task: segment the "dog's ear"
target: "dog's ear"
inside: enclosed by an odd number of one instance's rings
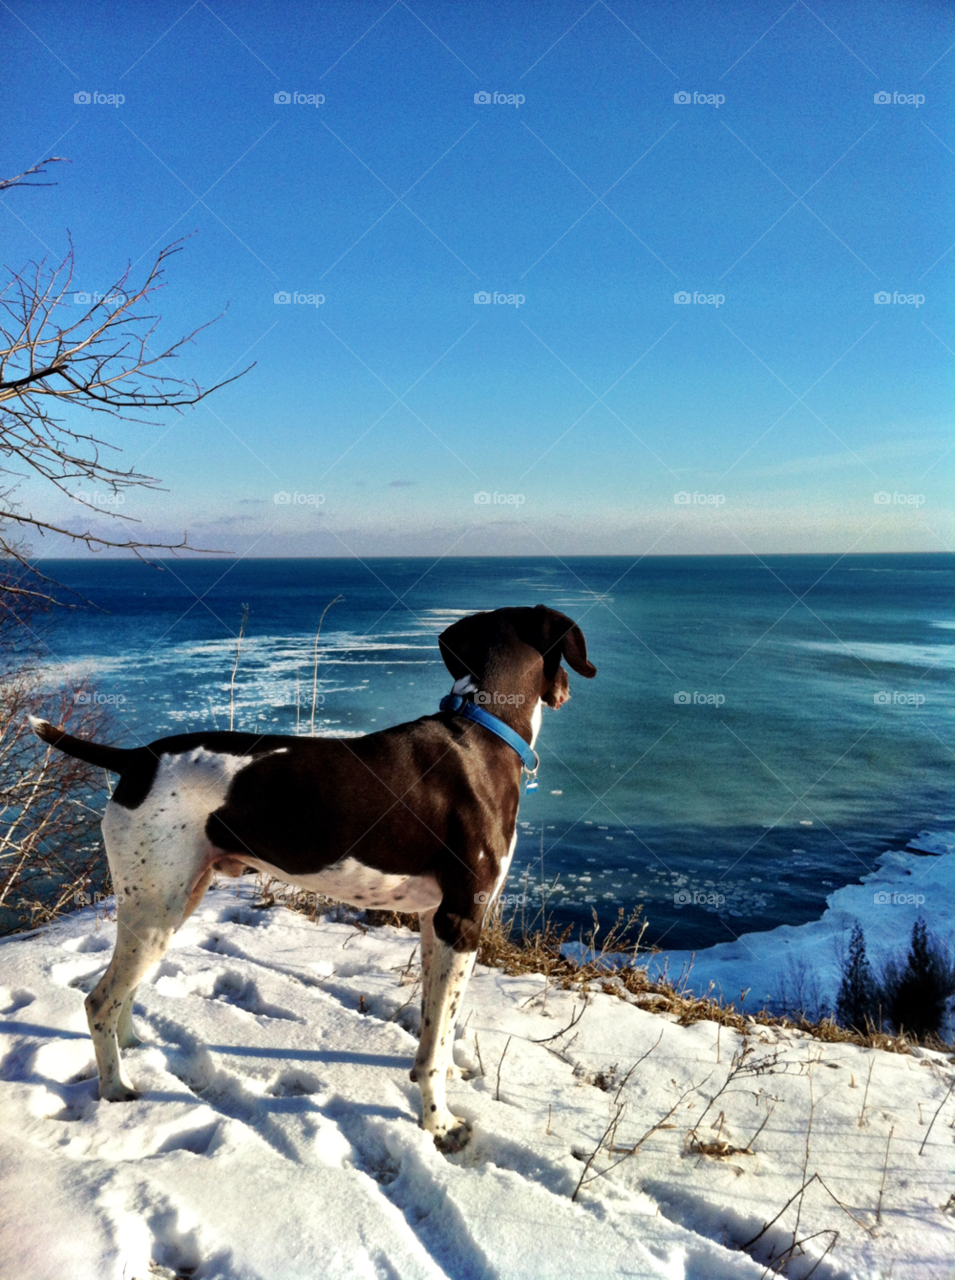
[[[439,649],[444,663],[455,680],[469,675],[479,678],[484,670],[489,652],[499,629],[499,622],[491,612],[483,612],[460,619],[439,635]]]
[[[515,626],[522,638],[539,650],[544,658],[545,672],[551,673],[562,657],[574,671],[586,678],[593,678],[597,673],[596,667],[588,661],[585,637],[579,626],[567,616],[540,603],[535,608],[514,610],[513,614],[524,615],[519,619],[515,619]]]

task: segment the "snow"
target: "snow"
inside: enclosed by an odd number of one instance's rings
[[[474,1077],[450,1082],[449,1103],[474,1126],[471,1144],[456,1156],[443,1157],[418,1126],[419,1091],[408,1079],[417,1029],[416,934],[326,920],[317,925],[284,908],[253,909],[251,883],[211,891],[139,990],[134,1013],[144,1045],[123,1055],[142,1097],[127,1104],[100,1103],[82,1001],[108,961],[116,925],[90,907],[40,931],[0,942],[0,1275],[25,1280],[134,1280],[190,1274],[201,1280],[360,1278],[650,1277],[683,1280],[755,1279],[791,1241],[799,1206],[799,1239],[810,1237],[784,1274],[806,1277],[831,1241],[815,1277],[949,1277],[955,1264],[955,1217],[945,1207],[953,1190],[953,1064],[942,1054],[895,1055],[754,1026],[745,1037],[706,1021],[684,1026],[608,993],[549,990],[543,978],[478,968],[468,989],[455,1048],[456,1062]],[[684,1151],[701,1119],[700,1140],[742,1149],[723,1158]],[[740,1251],[816,1172],[820,1176],[747,1252]],[[615,1149],[587,1163],[616,1114]]]
[[[819,920],[799,926],[783,925],[765,932],[743,934],[737,940],[697,951],[661,951],[649,967],[651,977],[664,972],[677,981],[685,972],[687,989],[700,994],[710,993],[738,1004],[741,992],[748,993],[743,1007],[754,1010],[765,1006],[776,1012],[805,1000],[809,1010],[833,1009],[842,974],[841,964],[854,924],[863,926],[868,956],[877,971],[891,956],[904,963],[916,920],[924,920],[936,945],[951,958],[955,945],[955,832],[922,832],[903,850],[889,851],[876,858],[877,870],[827,896],[827,909]],[[950,1042],[955,1036],[955,1019],[950,1012],[946,1035]]]

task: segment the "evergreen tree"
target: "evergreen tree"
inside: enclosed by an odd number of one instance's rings
[[[875,984],[866,954],[864,933],[858,921],[854,927],[850,940],[847,955],[843,963],[843,975],[836,1001],[836,1018],[841,1025],[862,1031],[866,1031],[870,1023],[874,1021],[876,998]]]
[[[920,920],[913,925],[910,949],[904,969],[892,964],[887,966],[885,980],[886,1010],[897,1030],[906,1030],[922,1038],[940,1031],[945,1012],[945,1002],[952,989],[952,977],[951,968],[930,942],[925,922]]]

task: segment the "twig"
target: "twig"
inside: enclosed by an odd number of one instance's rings
[[[615,1116],[608,1124],[597,1144],[594,1150],[589,1157],[586,1162],[575,1190],[572,1196],[572,1202],[576,1201],[579,1192],[584,1183],[585,1177],[593,1161],[596,1157],[608,1135],[619,1117]]]
[[[504,1058],[512,1038],[513,1037],[509,1036],[500,1059],[497,1070],[497,1076],[495,1096],[495,1101],[500,1101],[500,1086],[501,1070]]]
[[[875,1061],[874,1055],[871,1060],[865,1089],[863,1101],[858,1124],[860,1128],[864,1126],[864,1114],[868,1092]]]
[[[651,1135],[658,1130],[667,1127],[666,1122],[682,1104],[686,1097],[707,1082],[705,1078],[699,1085],[691,1085],[677,1100],[665,1115],[651,1126],[632,1147],[624,1149],[621,1158],[590,1178],[585,1176],[611,1130],[615,1130],[626,1104],[617,1104],[614,1115],[593,1152],[586,1163],[571,1200],[576,1201],[577,1196],[582,1187],[603,1176],[634,1155]],[[622,1149],[611,1147],[611,1154],[617,1154]]]
[[[229,727],[230,732],[233,732],[234,709],[234,687],[242,641],[249,615],[249,604],[243,604],[243,613],[237,640],[236,654],[230,682]]]
[[[889,1152],[889,1147],[894,1131],[894,1125],[890,1130],[887,1141],[885,1157],[882,1180],[879,1194],[877,1207],[876,1222],[880,1224],[881,1218],[881,1206],[887,1174],[887,1167]]]
[[[929,1124],[928,1129],[919,1150],[919,1156],[923,1154],[924,1148],[930,1134],[935,1121],[942,1108],[955,1087],[955,1078],[953,1078],[951,1085],[940,1103]]]
[[[815,1177],[823,1188],[840,1208],[859,1226],[869,1234],[874,1235],[874,1231],[853,1214],[847,1208],[831,1190],[821,1176],[817,1173]]]
[[[587,1002],[585,997],[585,1002],[578,1015],[575,1016],[573,1010],[570,1023],[564,1028],[553,1035],[542,1039],[530,1039],[528,1043],[539,1044],[546,1044],[560,1037],[573,1028],[580,1020],[587,1006]]]
[[[314,737],[315,708],[317,695],[318,646],[321,629],[324,618],[329,609],[335,604],[345,598],[341,595],[337,595],[326,606],[322,613],[315,639],[314,650],[313,685],[310,736]]]
[[[808,1074],[810,1098],[810,1110],[806,1133],[805,1146],[805,1153],[802,1172],[804,1183],[806,1176],[810,1155],[810,1142],[814,1116],[814,1096],[812,1072],[812,1063],[810,1062],[808,1069]],[[800,1223],[803,1201],[804,1197],[800,1196],[797,1206],[796,1219],[793,1231],[793,1249],[794,1247]]]
[[[476,1032],[475,1037],[475,1045],[476,1053],[481,1071],[481,1077],[486,1078],[486,1073],[481,1055],[479,1041],[479,1037]]]
[[[756,1235],[739,1246],[742,1251],[747,1252],[779,1219],[794,1202],[802,1196],[813,1182],[819,1182],[839,1207],[858,1225],[870,1235],[874,1235],[873,1230],[853,1215],[828,1187],[817,1171],[802,1184],[772,1219],[766,1223]],[[794,1244],[785,1252],[790,1252],[795,1245],[795,1237]]]
[[[755,1142],[770,1118],[775,1108],[776,1103],[774,1099],[772,1105],[768,1107],[766,1116],[752,1137],[747,1144],[748,1149],[752,1149]]]

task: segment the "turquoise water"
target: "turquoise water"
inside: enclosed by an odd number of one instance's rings
[[[701,947],[746,931],[817,918],[827,893],[871,870],[874,855],[923,828],[955,820],[951,798],[955,557],[946,555],[733,557],[389,560],[176,560],[157,568],[130,561],[48,561],[42,568],[95,605],[58,613],[42,627],[48,687],[96,692],[114,704],[118,742],[132,744],[173,732],[228,727],[229,684],[243,603],[250,611],[236,679],[236,728],[307,733],[310,718],[314,635],[322,609],[338,593],[346,598],[327,613],[321,638],[316,728],[325,733],[365,732],[433,712],[451,683],[435,644],[439,631],[465,613],[508,605],[549,604],[580,622],[599,676],[590,682],[571,674],[572,701],[558,713],[546,711],[540,738],[540,789],[521,801],[521,839],[507,892],[518,894],[527,868],[531,903],[539,902],[541,881],[553,886],[548,903],[559,919],[574,922],[643,903],[650,925],[647,938],[674,948]]]

